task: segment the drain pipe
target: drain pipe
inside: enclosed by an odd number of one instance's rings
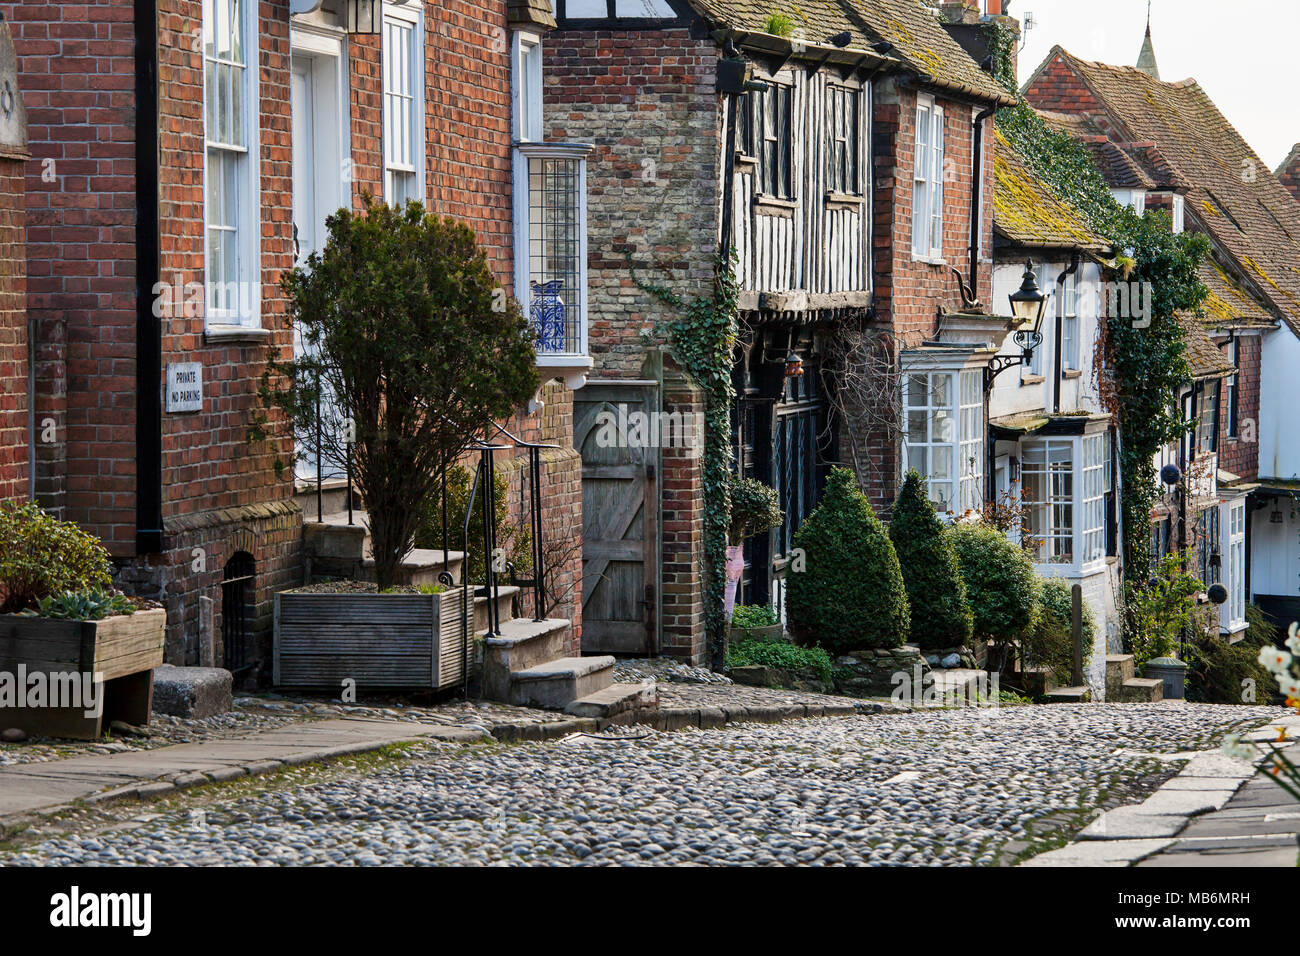
[[[140,555],[161,552],[163,544],[162,502],[162,350],[160,321],[152,314],[153,289],[160,277],[159,204],[157,0],[137,0],[135,7],[136,190],[137,196],[136,253],[137,291],[136,350],[136,550]]]
[[[979,243],[981,227],[981,204],[983,144],[983,123],[997,111],[992,106],[977,114],[972,122],[973,132],[973,165],[971,212],[969,282],[972,297],[978,297],[977,284]]]
[[[1055,313],[1054,336],[1053,414],[1060,414],[1060,393],[1063,373],[1062,364],[1062,336],[1064,303],[1062,298],[1058,297]],[[1059,275],[1055,285],[1058,290],[1062,288],[1062,284],[1068,276],[1077,273],[1080,265],[1080,257],[1077,250],[1072,253],[1070,265]]]

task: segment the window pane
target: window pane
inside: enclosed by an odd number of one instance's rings
[[[912,442],[925,442],[928,438],[928,414],[924,411],[907,411],[907,441]]]

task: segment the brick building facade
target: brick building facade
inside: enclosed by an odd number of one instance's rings
[[[0,91],[0,148],[0,500],[23,500],[29,496],[31,471],[29,433],[30,354],[26,289],[25,184],[24,164],[28,157],[26,112],[8,25],[0,21]]]
[[[322,244],[324,216],[339,205],[359,206],[362,196],[422,198],[430,210],[472,226],[505,290],[514,290],[516,220],[511,136],[512,28],[505,5],[485,1],[385,3],[376,33],[346,32],[343,3],[273,0],[236,6],[227,0],[100,0],[82,5],[26,3],[7,8],[31,118],[31,159],[26,165],[28,307],[38,327],[36,412],[52,440],[38,443],[37,495],[43,506],[101,536],[113,557],[120,587],[164,602],[168,611],[166,658],[170,663],[224,662],[222,580],[252,565],[254,586],[239,610],[256,639],[244,664],[259,665],[267,659],[272,596],[302,581],[302,522],[290,435],[274,426],[267,440],[249,441],[268,352],[287,359],[294,345],[279,281],[297,257]],[[572,447],[572,390],[548,384],[542,405],[506,424],[515,434],[556,445],[544,467],[548,535],[573,537],[581,523],[580,466]],[[199,410],[168,410],[167,372],[189,362],[202,369]],[[404,96],[413,103],[404,137],[385,140],[385,117]],[[310,165],[311,207],[304,209],[300,160]],[[522,467],[503,452],[500,468],[518,486]],[[581,565],[571,556],[560,576],[576,580]],[[571,609],[574,645],[580,637],[580,609]],[[223,284],[235,288],[236,298],[219,298]],[[510,496],[517,521],[520,494]]]

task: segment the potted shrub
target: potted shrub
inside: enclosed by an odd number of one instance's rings
[[[515,300],[501,297],[499,284],[469,226],[427,213],[417,202],[398,209],[366,198],[360,212],[341,209],[327,219],[329,238],[323,249],[282,281],[304,348],[291,362],[273,352],[261,387],[264,404],[283,413],[304,448],[321,447],[321,459],[341,469],[350,456],[352,474],[368,513],[376,588],[342,587],[331,593],[297,591],[279,596],[275,615],[275,669],[277,683],[332,685],[349,676],[364,686],[444,686],[465,677],[472,599],[460,588],[432,587],[391,594],[400,562],[410,554],[440,492],[440,480],[497,421],[508,417],[535,394],[539,384],[532,326]],[[454,660],[454,678],[442,667]],[[457,651],[446,642],[454,632]]]
[[[801,643],[821,645],[834,655],[860,650],[902,647],[909,635],[910,621],[907,595],[897,555],[885,528],[860,490],[852,472],[844,468],[834,468],[820,503],[798,530],[793,544],[804,552],[805,570],[791,569],[786,578],[787,620],[790,630]]]
[[[752,640],[764,642],[780,642],[784,640],[784,628],[774,608],[770,605],[740,605],[735,608],[732,615],[729,636],[729,644],[743,640]]]
[[[958,647],[968,644],[972,633],[972,614],[952,543],[926,492],[925,480],[914,470],[909,470],[894,506],[888,530],[899,560],[908,596],[912,640],[924,650]]]
[[[752,478],[743,478],[731,475],[728,482],[730,508],[724,601],[727,618],[731,619],[738,584],[744,568],[743,543],[748,537],[767,532],[782,523],[784,517],[779,505],[779,497],[774,489]]]
[[[30,734],[97,739],[105,724],[115,719],[146,725],[150,718],[153,668],[162,664],[166,618],[163,608],[139,608],[137,602],[110,589],[109,555],[100,542],[74,524],[53,519],[34,504],[0,503],[0,675],[12,675],[7,682],[0,677],[0,726],[20,728]],[[38,684],[28,678],[44,674],[42,696],[32,693]]]

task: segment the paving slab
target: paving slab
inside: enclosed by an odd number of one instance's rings
[[[34,811],[92,797],[110,788],[137,793],[175,789],[174,777],[195,782],[194,774],[227,774],[236,767],[251,774],[290,765],[372,750],[394,743],[433,738],[466,742],[483,738],[485,734],[471,729],[401,721],[341,718],[272,729],[246,737],[182,744],[150,750],[81,757],[0,768],[0,817]]]
[[[1021,865],[1028,867],[1127,867],[1169,846],[1173,841],[1166,839],[1130,839],[1126,840],[1096,840],[1073,844],[1033,857]]]
[[[1187,817],[1181,814],[1161,815],[1140,812],[1137,806],[1122,806],[1106,812],[1086,827],[1079,835],[1078,840],[1123,840],[1165,838],[1177,835],[1187,825]]]
[[[1179,790],[1162,788],[1146,800],[1134,807],[1136,813],[1148,815],[1178,815],[1189,817],[1220,809],[1227,803],[1236,791],[1236,787],[1214,790]]]

